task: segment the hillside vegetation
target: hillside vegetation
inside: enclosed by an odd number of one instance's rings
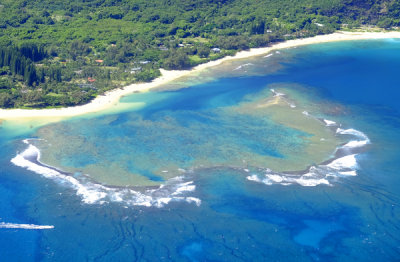
[[[111,89],[135,82],[151,80],[160,75],[159,68],[172,69],[183,69],[228,55],[247,48],[266,46],[272,42],[333,32],[344,25],[351,28],[363,25],[376,25],[383,28],[389,28],[400,24],[400,0],[392,0],[214,0],[69,0],[0,0],[0,107],[12,108],[17,107],[30,108],[73,105],[85,103],[97,95]]]

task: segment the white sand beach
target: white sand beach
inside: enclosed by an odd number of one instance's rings
[[[82,115],[84,114],[98,112],[112,107],[118,103],[121,97],[137,92],[143,92],[153,88],[170,82],[179,78],[204,69],[218,65],[226,61],[236,59],[241,59],[253,56],[263,55],[276,50],[311,44],[340,41],[392,38],[400,38],[400,32],[344,32],[340,31],[335,33],[326,35],[321,35],[313,37],[301,39],[290,40],[273,45],[269,47],[261,48],[257,48],[239,52],[234,56],[230,56],[214,61],[199,65],[190,70],[173,71],[169,71],[161,69],[162,76],[148,83],[144,83],[132,84],[128,86],[110,91],[105,94],[97,97],[89,103],[84,105],[66,108],[48,109],[0,109],[0,120],[7,120],[55,118],[64,118]]]

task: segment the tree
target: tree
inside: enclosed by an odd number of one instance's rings
[[[209,56],[210,52],[210,48],[206,46],[202,45],[197,48],[197,53],[199,56],[199,57],[203,58],[207,58]]]
[[[12,107],[14,103],[12,102],[12,98],[13,98],[11,94],[4,92],[0,92],[0,107],[3,108],[7,108]]]
[[[174,51],[176,50],[172,51],[167,59],[166,59],[164,63],[164,67],[167,69],[176,70],[186,69],[186,68],[190,67],[190,61],[188,55],[182,51]]]
[[[263,21],[257,21],[253,22],[253,24],[251,26],[251,34],[264,34],[265,26],[265,21],[261,20]]]
[[[37,81],[37,77],[35,67],[32,65],[30,65],[25,68],[25,73],[24,75],[25,79],[25,83],[26,82],[28,86],[32,86]]]
[[[392,24],[392,20],[390,18],[386,18],[382,20],[377,23],[377,27],[378,26],[382,28],[386,28],[384,29],[390,28]]]

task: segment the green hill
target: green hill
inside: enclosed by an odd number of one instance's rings
[[[379,1],[365,0],[200,0],[69,0],[0,0],[0,107],[41,107],[74,105],[85,103],[97,95],[113,88],[140,81],[148,81],[160,75],[158,68],[175,69],[184,69],[248,48],[266,46],[272,42],[321,34],[331,33],[345,25],[351,28],[363,25],[376,25],[383,28],[388,28],[400,25],[400,1],[386,0]]]

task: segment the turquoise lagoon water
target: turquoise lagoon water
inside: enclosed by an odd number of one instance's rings
[[[177,83],[170,84],[157,91],[125,97],[121,102],[143,104],[119,112],[81,117],[36,128],[4,122],[1,129],[0,212],[0,257],[10,261],[373,261],[397,261],[400,254],[400,182],[399,171],[400,112],[399,97],[400,41],[390,39],[333,43],[283,50],[268,57],[261,57],[232,62]],[[11,228],[11,224],[51,225],[54,229],[33,229]],[[36,161],[40,150],[40,160],[51,166],[46,166]]]

